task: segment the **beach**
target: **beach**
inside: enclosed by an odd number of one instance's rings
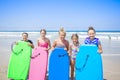
[[[120,80],[120,61],[119,63],[120,59],[120,34],[119,32],[115,33],[113,32],[109,33],[105,32],[107,33],[103,32],[105,33],[98,33],[98,35],[96,37],[100,38],[103,49],[103,54],[101,54],[103,63],[103,72],[104,80]],[[11,53],[11,44],[15,41],[21,40],[22,39],[21,37],[21,33],[23,32],[0,32],[0,80],[10,80],[7,77],[7,73],[8,65]],[[71,38],[70,40],[71,34],[76,33],[78,34],[80,39],[79,39],[81,44],[85,43],[84,42],[84,38],[88,36],[87,35],[85,32],[68,32],[66,36],[66,38],[71,44]],[[36,42],[39,37],[39,32],[28,32],[29,34],[29,40],[30,38],[33,42],[36,47],[37,42]],[[47,36],[51,41],[51,44],[58,36],[58,32],[49,32],[48,31]],[[110,35],[110,39],[109,37],[108,35]]]
[[[119,70],[120,66],[120,61],[119,63],[120,59],[120,55],[118,56],[119,55],[114,56],[110,56],[102,55],[103,59],[103,68],[104,76],[104,80],[120,80],[120,68]],[[7,62],[8,58],[6,61],[2,61],[3,59],[0,58],[1,61],[3,62],[5,63],[0,64],[0,80],[9,80],[7,77],[7,71],[8,65],[7,67],[8,63],[8,60]]]
[[[120,70],[119,67],[120,69],[120,64],[119,59],[120,61],[120,55],[104,55],[102,56],[103,58],[103,64],[104,78],[106,80],[120,80]]]

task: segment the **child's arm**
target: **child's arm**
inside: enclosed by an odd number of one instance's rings
[[[56,46],[56,39],[53,43],[52,47],[51,48],[52,51]]]
[[[51,44],[49,39],[47,39],[48,43],[48,48],[45,50],[50,50],[51,48]]]
[[[39,41],[40,39],[38,37],[37,42],[37,46],[39,46]]]
[[[68,50],[69,55],[70,57],[72,52],[71,49],[71,44],[69,47],[69,52]]]
[[[98,46],[98,51],[99,53],[103,53],[102,47],[100,43]]]
[[[30,40],[26,41],[29,43],[27,44],[33,48],[34,48],[33,42]]]
[[[100,40],[98,40],[98,51],[99,53],[103,53],[103,52]]]
[[[34,45],[29,42],[28,45],[32,47],[33,49],[34,47]]]
[[[66,40],[65,44],[66,46],[64,49],[68,51],[69,51],[69,42]]]

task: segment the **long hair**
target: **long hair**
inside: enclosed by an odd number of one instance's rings
[[[78,38],[76,39],[80,39],[79,38],[78,34],[72,34],[71,39],[75,36],[76,37]],[[77,40],[77,44],[81,44],[79,42],[79,40]]]

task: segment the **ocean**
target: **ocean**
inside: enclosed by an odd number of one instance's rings
[[[108,31],[104,32],[100,31],[101,32],[96,32],[96,37],[100,39],[103,49],[104,53],[102,54],[119,54],[120,52],[120,32],[118,31],[114,32],[116,31],[110,31],[112,32]],[[21,34],[24,32],[19,31],[21,32],[15,32],[17,31],[12,32],[13,31],[9,32],[0,32],[0,46],[1,50],[0,52],[1,54],[5,53],[7,54],[9,53],[5,51],[9,51],[10,54],[10,48],[12,43],[14,42],[22,39],[22,38]],[[71,31],[67,31],[69,32],[66,32],[66,38],[71,44],[71,36],[73,33],[77,33],[79,36],[79,40],[82,45],[84,42],[84,40],[87,36],[87,32],[83,31],[84,32],[80,31],[73,31],[75,32]],[[40,36],[40,33],[38,31],[34,32],[33,31],[31,32],[27,32],[29,35],[29,39],[33,41],[34,45],[37,46],[37,40]],[[48,31],[46,37],[48,37],[50,39],[51,43],[52,44],[54,40],[58,38],[58,33],[57,31],[53,31],[52,33],[52,31]]]

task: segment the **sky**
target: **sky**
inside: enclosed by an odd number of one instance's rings
[[[0,0],[0,31],[11,30],[38,30],[42,29],[51,30],[59,30],[60,27],[64,27],[66,31],[67,30],[87,30],[89,26],[93,26],[95,29],[96,30],[115,30],[120,31],[120,0]]]

